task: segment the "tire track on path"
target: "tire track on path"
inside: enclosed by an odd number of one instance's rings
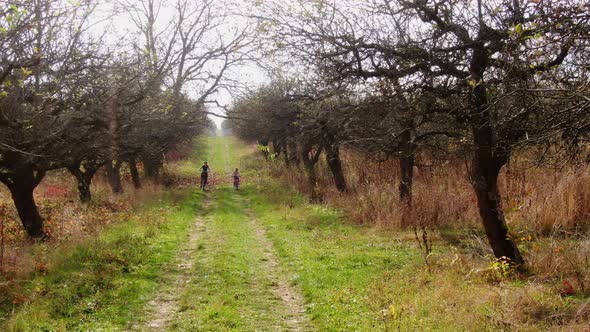
[[[310,321],[305,313],[305,304],[303,295],[296,287],[291,285],[287,277],[288,274],[282,269],[279,259],[275,254],[276,250],[268,237],[264,228],[256,218],[251,208],[247,207],[245,211],[251,225],[255,233],[257,241],[263,250],[264,259],[264,267],[267,272],[268,278],[272,285],[272,290],[275,296],[281,299],[287,310],[286,323],[289,331],[312,331],[313,329]],[[251,203],[247,200],[245,200],[246,205]]]
[[[147,321],[140,327],[136,327],[131,330],[136,331],[165,331],[172,321],[172,319],[178,311],[181,291],[191,279],[191,271],[195,254],[198,249],[198,241],[205,228],[204,217],[204,213],[200,211],[189,231],[189,238],[186,247],[178,252],[172,269],[161,283],[163,285],[172,285],[164,287],[147,305],[146,310],[151,313],[148,317]],[[206,211],[211,203],[209,196],[206,196],[201,211]]]
[[[225,160],[224,166],[226,173],[230,173],[231,171],[231,167],[229,163],[230,161],[230,156],[228,142],[228,138],[224,139]]]
[[[309,331],[313,330],[310,322],[305,312],[304,298],[300,291],[290,284],[286,273],[281,267],[279,260],[275,253],[276,251],[272,243],[266,234],[264,227],[259,223],[249,205],[250,201],[244,198],[244,204],[246,205],[245,212],[254,231],[257,241],[263,250],[264,260],[264,267],[267,272],[268,279],[271,283],[273,292],[276,297],[280,298],[287,310],[286,323],[289,331]],[[225,168],[229,173],[230,169],[228,164],[230,159],[228,140],[224,139],[225,161]]]

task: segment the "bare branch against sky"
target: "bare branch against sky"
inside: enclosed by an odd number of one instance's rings
[[[255,37],[260,33],[257,21],[248,15],[251,11],[249,3],[237,0],[210,0],[197,2],[184,0],[113,0],[100,3],[92,18],[92,30],[94,35],[103,37],[106,43],[115,53],[123,51],[127,48],[138,48],[150,53],[150,48],[158,48],[159,53],[153,52],[154,59],[163,66],[157,70],[168,72],[163,84],[196,100],[202,100],[209,107],[211,114],[223,114],[227,108],[231,106],[236,97],[263,84],[268,81],[266,72],[258,64],[262,54],[260,45],[261,39]],[[211,119],[219,126],[223,118],[210,115]]]

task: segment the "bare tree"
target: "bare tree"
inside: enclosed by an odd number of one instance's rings
[[[63,156],[66,150],[60,148],[63,136],[74,119],[72,104],[78,91],[75,85],[69,83],[76,81],[76,74],[85,63],[86,55],[81,38],[85,28],[88,16],[94,7],[92,3],[84,2],[76,6],[48,1],[25,1],[17,4],[3,5],[2,28],[0,35],[0,62],[2,86],[0,94],[0,181],[8,187],[23,225],[30,237],[43,237],[43,222],[35,203],[33,192],[48,170],[62,167]]]
[[[248,22],[230,28],[230,21],[242,19],[230,14],[223,2],[209,0],[196,2],[185,0],[175,1],[173,5],[174,12],[171,17],[162,17],[161,8],[166,4],[157,0],[144,0],[140,1],[122,1],[121,5],[144,37],[144,43],[138,47],[148,54],[149,67],[154,74],[153,84],[150,94],[155,98],[164,92],[169,95],[164,97],[170,104],[170,112],[181,113],[181,106],[186,98],[194,99],[197,106],[209,103],[217,92],[225,87],[227,80],[227,73],[230,68],[248,59],[253,46],[256,27]],[[157,150],[153,153],[143,153],[142,158],[148,174],[156,176],[164,155]],[[167,24],[159,28],[157,23],[162,20],[168,20]]]
[[[279,3],[266,7],[260,15],[272,25],[279,41],[295,55],[324,69],[324,73],[336,80],[351,77],[367,80],[386,79],[397,81],[404,87],[412,86],[414,82],[423,82],[421,88],[440,98],[453,100],[454,107],[447,112],[459,126],[469,128],[468,132],[456,131],[464,136],[471,152],[471,177],[484,227],[496,257],[505,258],[516,264],[522,264],[523,260],[515,243],[510,237],[503,213],[497,183],[498,175],[515,149],[555,138],[586,116],[588,106],[587,101],[572,93],[568,87],[575,76],[567,76],[565,68],[576,67],[571,55],[588,48],[588,5],[579,1],[550,2],[495,1],[490,3],[416,0],[412,1],[375,0],[365,3],[354,1],[332,2],[300,1],[296,10],[286,12]]]

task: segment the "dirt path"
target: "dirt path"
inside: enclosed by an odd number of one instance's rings
[[[203,215],[198,215],[190,229],[188,241],[186,247],[179,252],[176,257],[174,267],[167,274],[166,279],[162,284],[172,286],[166,287],[159,292],[154,299],[149,302],[146,309],[150,313],[147,320],[143,326],[132,329],[136,331],[165,331],[169,325],[174,314],[178,311],[179,297],[181,293],[179,290],[183,288],[191,279],[191,269],[193,265],[194,254],[197,250],[199,237],[204,231],[205,225],[203,221]],[[208,196],[203,203],[203,210],[206,210],[210,203]]]
[[[264,228],[257,220],[253,212],[250,208],[246,207],[245,212],[254,231],[258,244],[262,248],[264,256],[264,268],[267,272],[266,274],[272,286],[272,290],[275,296],[281,299],[287,310],[286,325],[290,331],[308,331],[312,330],[309,320],[305,314],[305,310],[304,299],[300,291],[290,285],[287,275],[281,268],[278,257],[275,255],[276,250],[268,237]],[[224,143],[225,167],[226,171],[231,171],[229,164],[230,157],[227,139]],[[249,206],[250,202],[246,199],[244,202],[246,206]]]
[[[276,250],[267,235],[263,226],[259,224],[252,211],[248,208],[246,211],[256,235],[258,242],[263,249],[265,258],[264,265],[268,278],[273,286],[273,291],[276,296],[281,299],[287,310],[287,314],[286,321],[289,331],[308,331],[312,330],[309,320],[305,314],[304,298],[300,291],[291,285],[280,265],[279,260],[275,254]]]
[[[312,331],[312,325],[305,312],[305,306],[303,297],[298,289],[289,283],[289,274],[282,267],[273,244],[252,210],[248,199],[228,188],[226,182],[223,186],[209,193],[205,199],[203,211],[207,211],[209,206],[213,207],[207,216],[202,212],[196,219],[190,230],[190,234],[184,249],[178,252],[175,262],[162,283],[163,287],[152,301],[146,306],[147,318],[143,325],[132,329],[136,331],[165,331],[170,329],[221,328],[217,316],[220,311],[227,310],[231,311],[239,306],[239,297],[244,294],[249,294],[249,298],[244,303],[249,305],[236,312],[240,315],[267,317],[264,322],[249,319],[241,320],[229,314],[223,319],[244,323],[251,321],[263,330]],[[220,166],[228,174],[231,170],[230,148],[226,140],[218,151]],[[242,239],[252,243],[243,250],[237,250]],[[200,298],[198,303],[193,302],[185,309],[186,298]],[[233,275],[242,273],[250,280],[231,279]],[[249,262],[246,266],[236,269],[232,266],[238,266],[245,261]],[[247,289],[242,289],[244,282],[250,283]],[[207,251],[199,250],[203,246],[208,247]],[[276,317],[274,323],[269,317]],[[234,296],[226,300],[224,296]],[[218,241],[227,237],[229,240]],[[198,323],[192,326],[193,321]]]

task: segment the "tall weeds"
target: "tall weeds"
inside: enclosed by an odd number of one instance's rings
[[[428,230],[428,240],[441,240],[460,249],[461,260],[477,258],[477,262],[470,262],[467,273],[477,264],[483,270],[487,270],[486,264],[490,264],[491,252],[481,228],[476,198],[470,183],[466,163],[459,161],[442,163],[428,167],[416,167],[415,172],[412,207],[408,210],[399,200],[398,186],[399,174],[397,160],[372,161],[359,154],[348,151],[342,154],[345,175],[351,190],[345,194],[335,190],[327,165],[318,163],[318,187],[322,201],[346,212],[349,218],[356,223],[373,225],[384,230]],[[504,169],[500,177],[499,184],[503,200],[503,207],[510,231],[526,257],[532,277],[552,283],[555,292],[563,292],[564,284],[571,285],[576,293],[590,294],[590,243],[587,238],[590,227],[590,169],[587,164],[570,165],[559,169],[540,166],[532,167],[526,158],[515,158],[513,162]],[[281,179],[286,184],[304,193],[308,192],[303,172],[296,167],[286,168],[278,160],[270,165],[271,174]],[[417,233],[412,232],[406,239],[422,239]]]
[[[449,162],[433,166],[416,168],[413,192],[413,206],[410,224],[404,224],[402,216],[403,207],[399,200],[398,188],[399,174],[397,160],[371,161],[359,154],[348,151],[342,154],[345,174],[351,190],[347,193],[339,193],[332,183],[331,176],[325,164],[318,163],[318,186],[322,200],[346,211],[354,222],[362,224],[374,224],[384,228],[401,229],[419,224],[435,227],[445,226],[454,227],[475,226],[479,225],[479,215],[475,195],[471,186],[466,165],[461,161]],[[587,231],[590,224],[590,173],[587,165],[570,166],[562,169],[557,169],[546,167],[531,167],[523,163],[513,162],[502,171],[499,184],[503,199],[503,206],[509,225],[512,229],[538,235],[561,234],[571,234],[582,231]],[[280,177],[283,182],[302,192],[308,192],[303,172],[294,167],[286,168],[277,160],[271,168],[274,175]]]

